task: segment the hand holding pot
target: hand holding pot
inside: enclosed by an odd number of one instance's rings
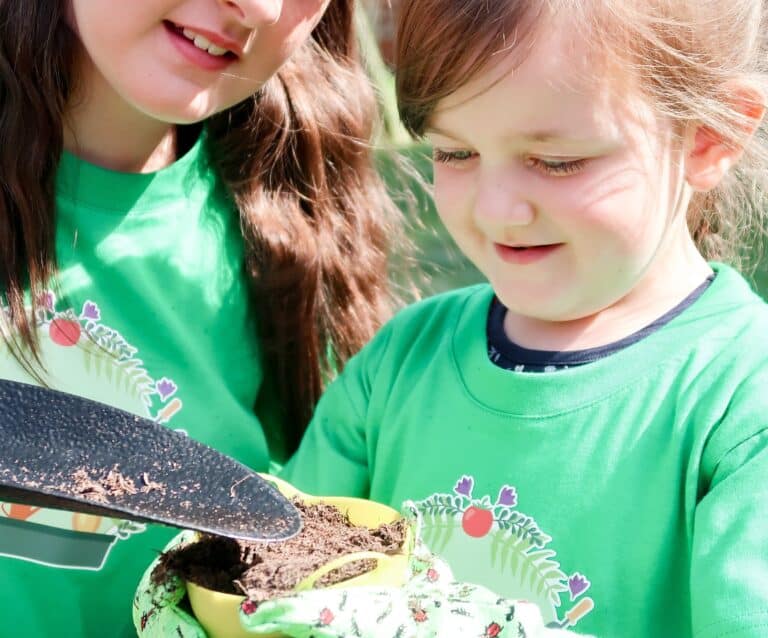
[[[564,638],[577,635],[565,630],[546,628],[536,605],[503,598],[480,586],[453,581],[450,570],[422,547],[415,552],[412,575],[404,587],[365,587],[310,590],[286,597],[265,602],[256,607],[247,600],[241,605],[240,620],[242,627],[255,634],[267,632],[297,638],[374,638],[396,636],[403,638],[431,638],[435,636],[477,636],[481,638],[524,635],[530,638]]]
[[[425,638],[435,636],[474,636],[492,638],[501,635],[526,635],[530,638],[563,638],[576,635],[568,631],[545,628],[537,608],[533,605],[499,597],[483,587],[453,581],[449,568],[419,544],[412,557],[410,578],[402,588],[373,586],[309,590],[256,605],[248,600],[243,601],[240,610],[240,622],[245,632],[257,635],[271,633],[298,638],[340,638],[344,637],[375,638],[398,635],[404,638]],[[206,638],[205,631],[181,605],[186,593],[184,582],[174,576],[166,576],[163,582],[153,582],[151,576],[157,561],[147,570],[137,591],[133,609],[134,623],[141,638],[162,638],[167,637]],[[195,535],[184,531],[166,549],[191,541]]]
[[[137,589],[133,603],[133,621],[139,636],[150,638],[158,638],[169,636],[188,638],[207,638],[204,630],[192,616],[179,605],[187,595],[184,581],[176,575],[165,574],[163,582],[156,582],[152,575],[159,562],[159,557],[146,570]],[[196,540],[196,532],[186,530],[177,535],[163,550],[166,551]]]

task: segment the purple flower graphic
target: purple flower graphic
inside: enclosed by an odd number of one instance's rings
[[[472,495],[473,486],[474,482],[472,477],[464,475],[455,485],[454,490],[457,494],[465,496],[471,499]]]
[[[517,504],[517,495],[516,490],[513,486],[503,485],[500,490],[497,498],[496,505],[501,505],[513,507]]]
[[[54,312],[54,308],[55,302],[54,294],[50,291],[46,291],[39,296],[38,301],[41,306],[45,309],[50,312]]]
[[[164,377],[158,381],[155,386],[156,390],[160,395],[163,401],[164,401],[171,396],[176,392],[177,388],[176,384],[171,380],[165,377]]]
[[[97,305],[90,301],[86,301],[83,306],[81,317],[87,319],[96,321],[100,320],[100,311]]]
[[[578,596],[587,590],[591,586],[591,582],[583,575],[576,571],[568,580],[571,601],[575,600]]]

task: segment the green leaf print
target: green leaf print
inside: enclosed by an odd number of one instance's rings
[[[540,594],[547,592],[551,601],[555,606],[559,606],[560,602],[560,593],[567,591],[567,576],[560,570],[560,566],[558,562],[550,559],[555,556],[555,552],[551,550],[542,550],[535,552],[525,555],[532,560],[532,567],[531,574],[528,581],[533,588],[538,581],[538,588],[535,590]]]
[[[553,562],[551,569],[543,571],[542,576],[536,595],[540,596],[548,592],[549,598],[553,605],[558,606],[560,602],[560,594],[569,590],[563,581],[564,575],[559,567],[559,563]]]
[[[442,553],[449,543],[456,528],[456,518],[455,514],[448,512],[443,508],[443,511],[422,511],[422,532],[423,538],[427,546],[434,552],[438,554]]]
[[[121,370],[122,388],[125,392],[135,398],[141,398],[145,404],[149,405],[150,401],[148,397],[152,392],[153,381],[146,371],[142,366],[142,361],[138,359],[131,359],[116,362],[115,366]]]
[[[149,396],[153,391],[153,381],[146,371],[142,366],[143,362],[139,359],[118,359],[112,354],[93,341],[84,341],[81,346],[83,354],[83,364],[86,372],[95,376],[103,376],[120,391],[136,399],[140,399],[148,406],[150,402]]]
[[[87,342],[82,345],[83,359],[83,366],[87,374],[91,374],[91,365],[93,356],[93,352],[91,348],[91,343]]]
[[[517,511],[507,509],[499,513],[497,520],[499,528],[506,530],[522,540],[529,539],[531,544],[539,547],[543,547],[551,541],[551,537],[543,532],[532,517],[527,516]]]
[[[493,567],[499,569],[509,560],[514,560],[514,558],[510,559],[510,553],[514,547],[518,553],[523,554],[529,550],[531,546],[530,540],[523,539],[515,536],[511,536],[507,530],[501,529],[492,534],[491,547],[491,562]]]
[[[445,494],[438,494],[433,496],[431,500],[433,501],[435,507],[443,512],[449,512],[455,514],[459,513],[461,510],[461,498]]]
[[[424,513],[443,514],[450,514],[454,515],[461,514],[464,509],[463,502],[461,497],[444,494],[433,494],[433,495],[414,504],[417,508]]]
[[[101,324],[93,324],[89,323],[88,335],[98,346],[117,359],[123,359],[132,357],[136,352],[136,348],[129,345],[118,332]]]
[[[78,346],[82,349],[83,355],[83,364],[86,372],[95,376],[102,376],[105,365],[112,366],[112,357],[97,344],[89,340],[85,340]]]
[[[554,607],[560,607],[560,593],[567,591],[567,576],[561,571],[559,562],[551,559],[557,554],[552,550],[546,549],[533,549],[530,537],[520,536],[504,531],[498,531],[494,536],[491,548],[493,566],[500,571],[508,574],[529,591],[535,592],[538,597],[546,596]]]
[[[99,347],[94,344],[93,343],[89,349],[89,360],[93,368],[93,372],[96,376],[100,376],[103,365],[105,354]]]
[[[520,537],[510,534],[501,546],[499,567],[502,571],[507,565],[513,573],[518,573],[520,569],[521,558],[525,556],[527,552],[531,547],[531,543],[530,539],[524,537]]]

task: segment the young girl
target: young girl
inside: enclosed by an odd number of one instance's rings
[[[372,95],[355,56],[351,0],[150,0],[115,3],[109,0],[0,1],[0,260],[3,300],[0,377],[39,383],[115,405],[182,430],[255,468],[266,471],[270,456],[284,457],[295,448],[329,368],[337,368],[372,335],[387,309],[386,256],[393,210],[371,166],[367,145],[372,125]],[[172,534],[167,528],[148,529],[120,521],[1,503],[0,514],[0,612],[12,634],[22,636],[119,636],[133,633],[128,602],[143,568]]]
[[[480,583],[505,596],[536,602],[549,626],[568,627],[600,637],[756,638],[768,632],[768,524],[763,505],[768,497],[768,308],[734,269],[725,264],[759,243],[768,190],[768,147],[762,121],[766,103],[766,5],[760,0],[634,2],[410,0],[402,7],[397,78],[401,114],[408,128],[434,146],[434,195],[442,219],[455,240],[491,283],[435,297],[403,311],[352,361],[322,399],[300,449],[283,476],[312,493],[362,495],[394,506],[413,498],[423,514],[425,541],[448,561],[459,579]]]
[[[305,439],[283,476],[308,493],[363,496],[396,506],[411,498],[421,511],[426,544],[448,561],[457,578],[497,591],[499,610],[516,608],[512,598],[537,604],[547,625],[606,638],[759,638],[768,629],[768,524],[763,505],[768,497],[768,307],[726,262],[759,241],[768,190],[768,145],[760,124],[766,105],[765,5],[761,0],[547,1],[405,0],[399,33],[398,81],[401,116],[414,135],[425,136],[434,146],[435,196],[440,215],[456,242],[491,282],[432,298],[400,313],[350,363],[322,397]],[[374,611],[373,591],[347,590],[322,618],[335,619],[321,628],[315,603],[333,595],[323,590],[261,607],[243,623],[255,630],[262,619],[294,636],[369,635],[333,629],[338,619],[358,611],[354,627],[376,626],[370,635],[430,636],[439,635],[514,636],[513,613],[453,634],[432,624],[456,598],[425,608],[414,605],[412,622],[404,630]],[[460,607],[462,622],[480,607],[469,596]],[[393,596],[390,612],[404,601]]]

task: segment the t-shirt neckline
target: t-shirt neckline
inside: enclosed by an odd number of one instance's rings
[[[702,322],[721,323],[723,308],[743,308],[747,294],[753,294],[748,285],[736,272],[726,265],[714,263],[711,266],[718,276],[698,300],[660,330],[609,357],[594,362],[587,366],[578,366],[550,373],[532,372],[511,373],[493,363],[488,357],[486,321],[494,293],[490,286],[482,286],[473,294],[468,296],[460,310],[451,343],[452,363],[463,387],[473,400],[488,409],[512,416],[530,417],[535,414],[536,418],[577,410],[609,396],[638,382],[643,377],[658,373],[658,368],[690,354],[690,327],[694,322],[700,331]]]
[[[168,166],[150,173],[130,173],[110,170],[91,163],[66,150],[62,152],[57,173],[56,189],[58,198],[63,198],[81,207],[97,209],[101,212],[113,212],[123,214],[128,210],[140,212],[160,209],[179,197],[179,185],[183,183],[185,192],[191,192],[205,179],[207,170],[202,167],[205,134],[201,134],[196,141],[184,155]]]
[[[671,321],[697,300],[706,290],[715,278],[715,274],[711,274],[679,303],[647,325],[628,336],[605,345],[577,350],[563,351],[542,350],[526,348],[510,340],[504,331],[504,320],[507,310],[495,295],[489,312],[487,325],[488,335],[488,344],[503,360],[524,366],[525,371],[531,366],[532,371],[540,372],[542,368],[551,367],[552,371],[566,367],[589,364],[599,359],[609,356],[647,337]],[[500,367],[510,370],[509,366],[500,365],[499,361],[493,361]]]

